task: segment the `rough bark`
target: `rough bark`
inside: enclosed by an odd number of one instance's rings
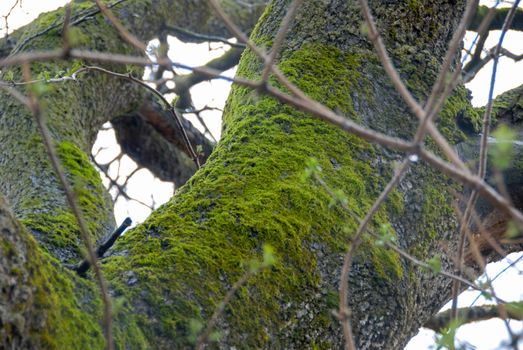
[[[501,30],[503,23],[508,12],[510,8],[505,7],[496,9],[494,16],[487,30]],[[479,6],[473,19],[469,26],[468,30],[477,31],[481,23],[489,11],[488,6]],[[519,31],[523,30],[523,9],[517,8],[515,16],[513,22],[510,29]]]
[[[218,324],[221,340],[211,346],[223,348],[320,349],[340,348],[343,342],[338,323],[330,311],[337,307],[338,278],[343,253],[358,224],[351,215],[331,204],[331,197],[321,186],[303,179],[305,165],[311,156],[321,164],[323,180],[332,188],[345,191],[352,211],[362,217],[392,175],[394,165],[402,156],[368,143],[248,89],[235,86],[226,107],[222,139],[204,167],[166,204],[152,214],[146,222],[124,235],[101,265],[115,301],[114,320],[115,343],[118,349],[191,348],[191,324],[206,321],[232,284],[244,274],[250,260],[260,257],[263,243],[274,247],[279,260],[273,268],[258,274],[240,289]],[[98,321],[101,317],[100,299],[92,279],[80,279],[59,264],[80,259],[77,229],[50,167],[30,115],[8,96],[0,95],[0,151],[0,191],[5,194],[18,218],[38,239],[38,245],[5,209],[0,210],[0,226],[15,234],[8,235],[25,264],[2,259],[7,253],[3,245],[0,279],[17,264],[23,283],[36,290],[46,290],[46,301],[35,298],[16,309],[24,320],[38,313],[42,322],[20,324],[13,311],[2,313],[3,341],[29,348],[102,348],[104,340]],[[368,40],[361,34],[361,17],[354,1],[305,2],[299,10],[277,62],[284,73],[313,98],[363,124],[399,137],[412,137],[416,123],[387,78]],[[398,349],[449,299],[451,281],[415,267],[368,239],[358,252],[350,276],[351,321],[359,349]],[[42,100],[61,158],[77,193],[94,236],[99,238],[112,227],[111,208],[99,179],[86,159],[97,129],[105,121],[137,109],[130,101],[140,101],[141,92],[127,82],[94,73],[71,85],[59,86]],[[421,101],[427,97],[448,43],[463,11],[463,1],[371,2],[390,53],[411,89]],[[399,246],[423,261],[439,251],[445,270],[452,267],[446,254],[457,240],[457,221],[451,205],[452,193],[462,188],[424,164],[415,163],[371,225],[392,224]],[[192,16],[204,16],[200,2],[142,1],[135,0],[115,10],[125,24],[143,39],[157,32],[163,20],[196,29],[205,27],[200,23],[219,23]],[[84,33],[82,46],[113,52],[130,52],[105,21],[96,16],[78,25]],[[465,89],[460,86],[440,114],[439,128],[454,143],[467,138],[455,125],[454,117],[460,113],[475,121],[478,113],[471,108]],[[288,1],[276,0],[269,5],[252,35],[257,44],[270,48]],[[264,65],[249,51],[244,52],[238,74],[250,78],[258,77]],[[31,50],[59,43],[59,32],[31,39]],[[54,63],[32,65],[33,72],[63,70]],[[41,26],[57,18],[55,14],[40,17]],[[43,281],[26,278],[34,268]],[[11,294],[2,288],[0,300],[6,300]]]
[[[392,173],[392,164],[401,157],[370,145],[245,88],[234,88],[226,109],[222,140],[206,164],[172,200],[117,245],[115,253],[126,252],[105,260],[105,271],[114,283],[116,294],[132,302],[139,311],[136,322],[153,334],[158,347],[188,347],[191,319],[205,322],[226,291],[246,270],[237,264],[259,256],[262,244],[269,243],[275,248],[281,262],[274,268],[252,279],[233,301],[218,328],[222,333],[221,346],[277,348],[339,348],[343,341],[330,311],[335,305],[341,256],[356,222],[345,212],[329,206],[329,196],[320,186],[300,180],[307,158],[314,157],[320,162],[325,180],[331,187],[341,189],[349,196],[352,209],[362,216]],[[359,9],[352,2],[336,1],[327,4],[307,3],[300,10],[280,56],[279,67],[310,96],[369,126],[403,137],[412,136],[415,124],[385,76],[370,44],[360,33]],[[450,282],[414,268],[395,254],[367,243],[357,259],[351,277],[350,302],[359,349],[401,348],[422,323],[448,299]],[[395,60],[420,99],[426,96],[459,15],[459,5],[444,3],[420,5],[412,17],[412,7],[395,3],[390,5],[373,3]],[[408,174],[401,188],[376,218],[374,225],[392,222],[400,245],[422,259],[428,258],[455,235],[456,224],[450,203],[452,187],[446,178],[419,164]],[[285,10],[285,2],[272,2],[252,37],[260,45],[269,48]],[[466,94],[461,89],[440,119],[447,136],[457,140],[464,137],[453,125],[454,108],[467,109]],[[263,65],[248,51],[242,58],[239,74],[249,78],[256,78]],[[424,36],[426,25],[435,30]],[[403,20],[388,23],[391,18]]]
[[[175,183],[176,187],[183,185],[195,172],[197,168],[194,162],[190,157],[186,143],[180,130],[171,113],[163,108],[158,102],[154,101],[155,96],[149,96],[149,99],[144,102],[137,111],[111,120],[115,133],[116,139],[123,151],[139,165],[148,169],[157,177],[163,181],[170,181]],[[205,163],[213,149],[214,145],[187,120],[181,119],[182,123],[190,144],[199,147],[198,157],[201,164]]]
[[[61,264],[78,262],[82,256],[77,223],[66,203],[65,197],[45,152],[32,115],[18,102],[2,89],[0,96],[0,191],[4,194],[17,219],[25,228],[21,229],[11,216],[2,221],[2,288],[0,292],[3,307],[1,313],[2,343],[10,347],[31,349],[42,348],[103,348],[104,340],[99,322],[101,315],[101,300],[95,283],[79,278]],[[45,117],[67,176],[74,188],[93,237],[99,238],[111,232],[114,225],[111,200],[102,185],[99,175],[89,162],[88,156],[98,129],[106,121],[133,111],[141,105],[143,91],[127,82],[97,73],[84,74],[78,81],[52,86],[50,91],[40,97]],[[160,32],[163,24],[183,26],[191,30],[226,35],[219,21],[212,18],[210,9],[200,2],[168,1],[146,1],[132,0],[112,9],[122,22],[144,41],[151,39]],[[91,2],[77,1],[73,7],[74,43],[76,47],[124,54],[133,52],[101,15],[84,16],[94,8]],[[37,20],[14,36],[16,52],[46,50],[62,47],[63,9],[41,15]],[[118,342],[132,348],[144,348],[147,343],[131,319],[123,328],[125,332],[117,331]],[[73,63],[49,62],[31,64],[33,77],[63,75]],[[234,12],[242,26],[251,27],[261,7],[254,2],[252,6],[243,7],[244,12]],[[22,80],[19,68],[11,68],[14,81]],[[2,215],[8,212],[7,204],[2,201]],[[237,4],[226,2],[225,7],[239,8]],[[114,66],[108,68],[121,71],[126,69]],[[139,76],[141,69],[130,68]],[[32,233],[38,244],[26,232]]]

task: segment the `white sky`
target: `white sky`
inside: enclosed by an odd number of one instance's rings
[[[464,326],[459,329],[457,338],[474,346],[473,349],[486,350],[502,348],[501,342],[507,339],[505,326],[501,320],[492,320]],[[130,181],[128,187],[128,195],[147,203],[154,201],[156,207],[170,198],[173,192],[172,184],[162,182],[154,178],[148,170],[140,170]],[[207,44],[198,45],[181,43],[173,37],[170,41],[171,46],[170,59],[195,66],[203,64],[212,58],[219,56],[223,51],[218,44],[210,49]],[[52,10],[66,3],[66,0],[22,0],[13,10],[9,18],[9,30],[30,22],[41,12]],[[192,90],[196,109],[207,105],[222,108],[230,88],[229,83],[222,81],[198,84]],[[523,264],[518,264],[516,269],[509,269],[496,279],[495,286],[499,296],[507,300],[523,300],[523,280],[522,276]],[[523,62],[515,63],[510,59],[501,58],[495,88],[495,95],[523,84]],[[484,105],[487,100],[492,64],[488,64],[467,87],[472,90],[474,106]],[[149,211],[136,202],[117,201],[115,208],[116,222],[121,222],[127,216],[131,216],[135,223],[143,221],[148,215]],[[99,153],[98,162],[107,162],[119,154],[119,149],[115,144],[113,131],[101,131],[99,139],[93,149],[97,150],[101,147],[109,147]],[[419,335],[410,342],[406,350],[434,349],[433,332],[422,329]],[[523,32],[509,32],[506,37],[504,47],[516,54],[523,54]],[[211,112],[204,112],[206,122],[215,137],[219,137],[221,124],[219,113]],[[0,36],[4,36],[6,27],[4,17],[17,0],[0,0]],[[136,166],[129,157],[123,156],[120,166],[122,181]],[[459,301],[461,306],[469,306],[479,293],[470,291],[462,294]],[[507,260],[489,265],[487,273],[492,278],[508,264]],[[500,33],[493,32],[487,41],[486,48],[493,47],[497,42]],[[521,322],[510,322],[515,332],[521,331],[523,327]],[[465,40],[465,47],[469,46],[476,33],[468,33]],[[515,261],[519,255],[512,254],[509,258]],[[115,165],[111,170],[114,176],[117,170]],[[486,303],[481,297],[477,304]],[[195,125],[199,124],[196,120],[192,120]],[[233,69],[229,74],[235,74]]]

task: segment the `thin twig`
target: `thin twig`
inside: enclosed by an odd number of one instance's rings
[[[348,315],[348,298],[349,274],[353,256],[356,250],[362,242],[361,236],[365,231],[370,221],[388,195],[396,186],[409,165],[409,161],[407,157],[400,165],[397,169],[393,177],[388,183],[377,199],[374,202],[372,206],[366,214],[364,218],[360,223],[358,228],[354,236],[351,240],[351,244],[349,249],[345,255],[341,272],[339,290],[339,311],[340,319],[345,339],[345,350],[356,350],[355,343]]]
[[[124,40],[139,50],[143,52],[146,50],[146,45],[144,44],[137,38],[128,31],[127,30],[107,7],[99,0],[95,0],[98,7],[103,14],[111,23],[121,35]]]
[[[199,40],[209,42],[221,42],[228,45],[232,47],[240,48],[244,49],[247,45],[240,43],[235,43],[225,38],[211,35],[202,34],[190,31],[186,29],[180,27],[174,26],[164,25],[163,28],[165,31],[174,32],[174,36],[175,36],[182,41],[186,41],[182,38],[186,37],[190,37]]]
[[[493,94],[497,71],[497,67],[499,60],[499,56],[505,35],[509,28],[513,19],[520,0],[516,0],[512,8],[508,13],[502,28],[502,30],[499,41],[494,54],[494,63],[490,83],[488,100],[483,119],[480,147],[478,177],[482,179],[485,177],[487,164],[488,139],[490,132],[490,125],[493,102]],[[464,230],[463,226],[468,225],[468,218],[469,212],[474,205],[477,198],[477,192],[473,191],[470,198],[465,212],[463,224],[458,245],[458,257],[459,261],[458,268],[460,271],[463,262],[465,239]],[[453,293],[452,310],[451,314],[454,319],[457,315],[457,306],[458,292],[460,288],[459,282],[454,282],[453,287]],[[506,201],[510,203],[510,200]]]
[[[195,349],[199,350],[203,350],[205,346],[209,339],[209,337],[218,320],[218,319],[234,296],[237,290],[243,286],[254,273],[254,272],[248,269],[240,279],[236,281],[232,287],[228,290],[223,300],[218,304],[206,326],[205,330],[197,337]]]
[[[107,240],[96,249],[96,256],[101,259],[105,253],[109,249],[113,246],[116,241],[127,228],[132,224],[132,221],[128,216],[121,225],[109,236]],[[91,265],[89,261],[85,258],[75,269],[79,275],[84,276],[90,267]]]
[[[70,21],[71,13],[71,5],[70,3],[65,6],[65,10],[63,27],[62,31],[63,35],[63,44],[62,49],[64,57],[67,57],[69,53],[71,48],[71,44],[69,30]]]
[[[20,9],[22,6],[22,1],[20,0],[16,0],[12,6],[9,10],[7,14],[2,16],[3,18],[4,16],[5,24],[5,38],[8,38],[9,36],[9,26],[8,19],[15,8],[16,6],[20,4]]]
[[[100,67],[92,66],[88,66],[80,69],[74,73],[73,78],[76,79],[77,75],[85,71],[90,70],[98,71],[106,74],[127,80],[131,81],[138,84],[152,92],[154,95],[158,96],[167,109],[171,114],[177,125],[181,133],[185,143],[188,152],[198,169],[200,168],[200,162],[198,156],[193,147],[189,139],[186,131],[181,121],[180,117],[172,105],[166,100],[164,96],[155,89],[139,79],[135,78],[129,74],[123,74],[110,71]]]

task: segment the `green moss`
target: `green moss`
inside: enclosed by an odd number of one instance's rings
[[[257,274],[238,292],[225,313],[228,325],[243,332],[232,332],[230,342],[251,348],[266,344],[284,323],[279,314],[280,306],[291,302],[295,311],[301,301],[310,299],[321,285],[317,258],[310,246],[319,242],[330,252],[343,252],[358,223],[341,208],[330,206],[331,196],[319,185],[302,179],[308,157],[316,158],[323,170],[321,175],[332,188],[340,189],[347,195],[352,211],[362,216],[384,185],[384,181],[366,161],[375,151],[371,145],[330,125],[307,116],[268,97],[260,96],[244,88],[234,87],[225,112],[225,130],[221,142],[204,167],[177,194],[174,199],[155,212],[146,222],[124,236],[116,249],[128,251],[128,257],[112,257],[104,266],[104,271],[114,283],[116,293],[130,300],[142,300],[156,317],[137,315],[136,320],[145,332],[171,341],[170,347],[188,346],[189,323],[192,318],[205,323],[230,286],[243,275],[246,269],[245,263],[260,255],[262,244],[267,243],[275,248],[279,263],[270,270]],[[315,45],[293,52],[280,63],[280,68],[311,97],[356,118],[349,96],[354,81],[358,79],[358,58],[353,55],[344,55],[332,47]],[[396,256],[375,250],[377,272],[388,280],[390,271],[400,277],[402,272]],[[246,74],[257,60],[246,53],[239,69],[240,74]],[[388,223],[388,209],[384,207],[376,216],[375,223]],[[319,314],[313,321],[323,328],[332,318]],[[402,210],[397,193],[391,208]],[[333,90],[321,87],[336,86]]]
[[[447,139],[453,144],[457,144],[465,139],[465,134],[460,130],[456,128],[456,121],[460,125],[461,129],[468,133],[476,133],[480,131],[481,125],[481,115],[471,106],[469,92],[463,85],[459,85],[454,91],[452,95],[448,97],[441,111],[438,116],[438,128]]]
[[[42,316],[45,320],[45,329],[39,330],[35,338],[41,338],[41,348],[50,349],[79,348],[100,349],[104,348],[104,338],[99,322],[102,318],[101,305],[98,289],[93,283],[75,276],[74,272],[65,270],[57,263],[51,264],[55,260],[46,253],[42,253],[45,257],[46,262],[39,266],[39,274],[35,276],[34,285],[39,286],[33,300],[38,308],[42,310]]]
[[[409,0],[409,6],[412,11],[418,11],[420,8],[420,6],[424,6],[417,0]]]
[[[64,141],[58,146],[57,151],[68,180],[76,196],[77,201],[88,224],[89,232],[95,239],[106,233],[107,228],[103,226],[107,213],[106,208],[108,204],[107,199],[99,174],[90,163],[86,155],[80,149],[70,142]],[[43,213],[38,211],[28,214],[20,221],[38,235],[52,249],[66,249],[69,253],[64,256],[65,260],[79,253],[82,246],[80,238],[79,226],[76,218],[70,210],[57,209],[51,212]],[[35,208],[46,203],[40,199],[24,205],[30,205]]]
[[[519,123],[523,118],[523,86],[518,87],[505,92],[494,99],[492,107],[491,121],[491,126],[496,126],[501,120],[510,123]],[[481,119],[485,112],[485,107],[481,107],[475,110]]]
[[[403,276],[403,267],[401,263],[401,259],[399,254],[391,249],[380,247],[373,246],[364,250],[371,251],[371,258],[374,265],[379,276],[388,280],[392,282],[397,280]]]
[[[79,235],[78,224],[73,214],[65,211],[64,213],[58,214],[29,215],[21,221],[24,225],[38,234],[45,234],[42,240],[52,246],[60,248],[75,247],[71,249],[78,249],[79,241]]]
[[[21,337],[27,336],[30,340],[25,345],[32,349],[77,349],[81,348],[96,349],[104,349],[104,340],[99,323],[102,317],[100,300],[97,286],[88,280],[79,277],[73,272],[66,269],[54,258],[40,248],[28,231],[17,225],[16,240],[17,244],[10,246],[11,253],[16,257],[13,261],[13,268],[10,272],[10,278],[17,280],[16,288],[23,292],[23,296],[13,295],[6,310],[8,315],[25,319],[20,329],[22,333],[14,336]],[[9,338],[9,332],[16,332],[16,322],[8,319],[3,330]],[[11,259],[10,255],[1,255],[5,258]],[[14,323],[14,329],[10,327]],[[5,247],[4,243],[0,247]]]
[[[89,224],[89,228],[95,237],[99,237],[103,230],[98,223],[100,218],[106,216],[106,210],[107,200],[103,185],[99,174],[91,164],[86,154],[71,142],[65,141],[58,146],[57,150],[60,160],[72,187],[83,213]]]

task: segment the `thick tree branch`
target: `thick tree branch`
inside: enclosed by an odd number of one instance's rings
[[[173,92],[179,96],[176,102],[176,108],[184,110],[188,109],[192,107],[192,100],[189,89],[199,83],[210,80],[210,76],[194,70],[191,74],[175,76],[173,80],[176,86],[169,92]],[[219,72],[222,72],[231,68],[237,65],[244,49],[238,48],[232,48],[221,56],[206,63],[204,66],[198,67],[200,69],[212,69]]]
[[[169,181],[173,182],[178,186],[184,184],[192,175],[196,170],[194,163],[190,158],[177,147],[170,142],[141,117],[135,113],[121,117],[115,118],[111,121],[115,131],[116,138],[123,151],[139,165],[148,169],[157,177],[163,181]]]
[[[513,303],[498,305],[488,305],[460,308],[457,315],[461,324],[465,324],[480,321],[488,320],[494,318],[503,318],[507,317],[516,320],[523,320],[523,302],[513,302]],[[431,329],[437,332],[440,332],[449,326],[451,319],[451,310],[447,310],[436,315],[423,325],[425,327]]]
[[[487,31],[494,30],[500,30],[502,27],[507,14],[511,7],[505,7],[503,8],[498,8],[494,10],[495,12],[492,20],[487,30]],[[488,6],[483,5],[478,7],[474,17],[468,28],[468,30],[474,31],[478,30],[481,23],[490,10]],[[523,8],[518,8],[513,21],[509,29],[513,30],[522,31],[523,29]]]
[[[523,158],[523,148],[520,143],[523,138],[523,85],[499,95],[493,102],[492,121],[493,128],[503,123],[509,125],[515,133],[516,138],[512,141],[514,154],[511,165],[499,175],[492,161],[492,154],[489,155],[485,181],[495,187],[500,185],[501,178],[511,200],[518,209],[523,209],[523,193],[521,189],[523,185],[521,162]],[[481,228],[475,223],[471,227],[474,239],[474,243],[482,254],[489,261],[500,257],[492,243],[500,244],[501,240],[505,237],[508,222],[511,218],[505,211],[494,208],[484,197],[480,197],[475,210],[479,216],[478,220],[482,221]],[[479,160],[480,136],[470,136],[465,143],[458,144],[456,147],[461,158],[473,165]],[[509,252],[521,250],[522,246],[518,244],[504,246]],[[473,253],[468,251],[465,259],[468,264],[474,263]],[[478,109],[480,116],[484,111],[484,107]],[[490,144],[495,144],[497,140],[490,138]],[[470,125],[470,120],[464,123]],[[486,237],[483,233],[489,234]]]
[[[243,48],[247,47],[244,44],[232,42],[226,38],[213,35],[207,35],[194,32],[188,30],[180,27],[166,25],[164,28],[165,33],[176,37],[180,40],[184,42],[194,42],[198,43],[205,42],[221,42],[228,45],[232,47]]]
[[[164,109],[157,101],[152,98],[150,98],[143,103],[137,111],[138,115],[150,125],[169,142],[181,150],[188,155],[180,130],[175,123],[169,112]],[[201,148],[199,155],[202,164],[204,163],[210,154],[213,148],[212,143],[193,126],[189,121],[184,118],[180,118],[190,143],[197,148]]]

